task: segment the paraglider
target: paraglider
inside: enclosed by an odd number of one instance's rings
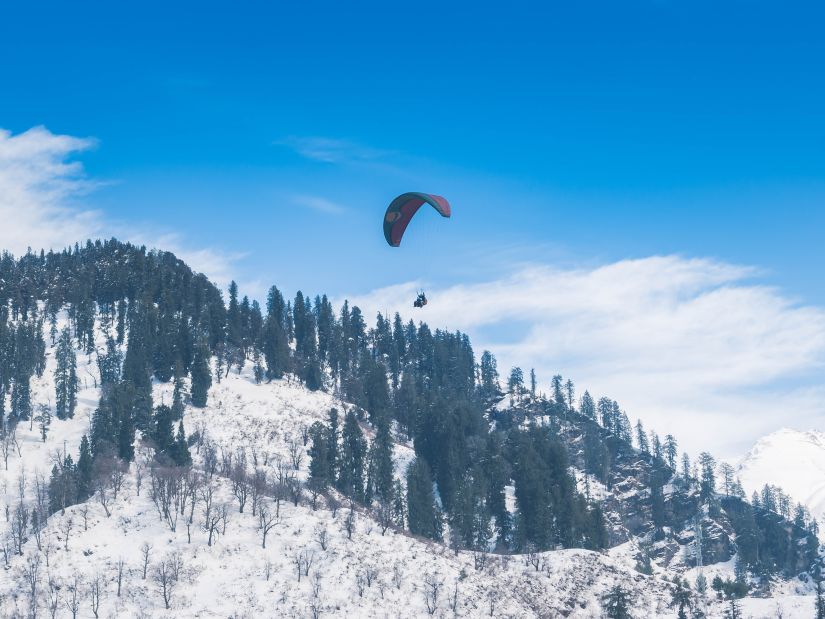
[[[386,211],[383,224],[385,238],[388,244],[393,247],[399,247],[408,225],[419,210],[425,204],[430,204],[442,217],[451,218],[451,207],[446,199],[437,195],[418,192],[409,192],[400,195],[391,202]],[[428,302],[425,294],[422,290],[417,296],[413,304],[414,308],[423,308]]]
[[[443,217],[447,218],[451,217],[451,207],[445,198],[436,195],[417,192],[409,192],[396,197],[390,204],[386,211],[384,219],[384,233],[387,243],[393,247],[399,247],[408,225],[423,204],[429,204]]]

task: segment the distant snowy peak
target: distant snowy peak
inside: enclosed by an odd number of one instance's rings
[[[814,516],[819,518],[825,515],[825,433],[816,430],[802,431],[783,428],[758,440],[736,467],[743,485],[748,494],[757,491],[767,483],[780,487],[795,500],[808,506]]]

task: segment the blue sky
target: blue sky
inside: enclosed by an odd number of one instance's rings
[[[232,3],[20,3],[0,9],[0,128],[15,136],[42,124],[50,134],[94,139],[94,147],[65,148],[61,156],[81,163],[95,190],[72,196],[60,208],[96,210],[94,233],[141,231],[140,240],[170,239],[193,255],[203,251],[257,296],[272,282],[287,290],[378,298],[388,310],[387,287],[424,284],[435,291],[505,280],[528,263],[575,273],[662,255],[747,267],[747,275],[708,280],[709,289],[768,285],[791,308],[825,306],[821,269],[825,261],[825,105],[823,5],[811,2],[675,2],[663,0],[616,3],[412,3]],[[422,220],[419,235],[400,251],[385,247],[379,226],[384,206],[395,195],[411,189],[441,193],[454,203],[453,221]],[[515,316],[507,328],[493,318],[465,327],[503,348],[535,326],[535,317]],[[823,361],[818,351],[803,368],[815,375]],[[810,379],[803,388],[817,390],[821,381]],[[784,314],[766,333],[787,324]]]

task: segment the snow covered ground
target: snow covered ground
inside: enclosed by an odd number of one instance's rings
[[[530,560],[520,556],[488,556],[481,566],[478,557],[388,529],[383,535],[378,523],[361,510],[304,503],[297,505],[285,500],[263,547],[259,521],[248,502],[241,514],[228,478],[215,477],[213,510],[226,506],[225,532],[221,523],[209,547],[202,500],[196,507],[190,532],[181,515],[174,530],[160,516],[150,496],[148,472],[142,471],[138,494],[139,453],[107,515],[97,496],[51,517],[38,545],[31,535],[21,555],[9,554],[7,569],[0,572],[0,617],[29,616],[32,581],[42,616],[48,616],[49,599],[58,594],[55,617],[71,617],[74,591],[78,600],[78,617],[448,617],[601,617],[601,598],[616,582],[628,590],[636,617],[676,617],[675,609],[669,608],[671,574],[643,575],[635,571],[632,549],[627,544],[603,554],[575,549],[543,553]],[[186,432],[204,431],[220,453],[236,453],[240,448],[272,479],[280,463],[290,469],[297,442],[300,461],[296,475],[305,478],[309,460],[302,441],[303,429],[326,416],[334,405],[342,414],[346,406],[327,393],[311,392],[287,380],[255,385],[250,367],[213,385],[206,409],[186,408]],[[33,502],[38,475],[47,481],[53,459],[67,453],[75,457],[98,400],[95,360],[82,355],[77,358],[82,385],[75,419],[53,422],[46,443],[41,441],[36,424],[19,428],[20,452],[11,452],[7,467],[0,466],[0,483],[7,514],[12,514],[18,502],[19,479],[25,477],[25,502]],[[785,617],[811,617],[812,600],[788,588],[782,598],[744,601],[745,617],[772,617],[780,604]],[[33,390],[36,405],[53,401],[53,352],[50,348],[48,368]],[[396,446],[397,473],[401,474],[412,457],[410,445]],[[155,385],[155,402],[171,402],[171,385]],[[169,609],[162,596],[163,566],[167,569]],[[721,617],[722,607],[710,601],[709,617]],[[278,509],[271,498],[263,498],[262,505],[271,512]],[[202,469],[205,449],[195,456],[195,469]],[[123,574],[118,595],[118,572]],[[36,565],[38,578],[30,578]]]

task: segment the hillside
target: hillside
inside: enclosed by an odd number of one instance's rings
[[[373,328],[348,303],[335,313],[325,297],[285,299],[273,286],[264,309],[231,287],[226,307],[217,289],[172,256],[110,241],[53,254],[0,259],[0,408],[3,412],[4,573],[0,578],[0,607],[4,615],[200,617],[336,616],[595,617],[610,598],[638,617],[676,617],[680,609],[716,618],[734,603],[753,616],[809,617],[814,603],[812,577],[818,566],[818,541],[806,516],[792,522],[769,506],[750,505],[739,490],[722,483],[710,453],[677,467],[675,438],[632,433],[626,412],[609,398],[573,400],[573,383],[554,376],[552,399],[534,395],[514,369],[503,393],[493,355],[485,350],[477,361],[467,336],[380,317]]]

